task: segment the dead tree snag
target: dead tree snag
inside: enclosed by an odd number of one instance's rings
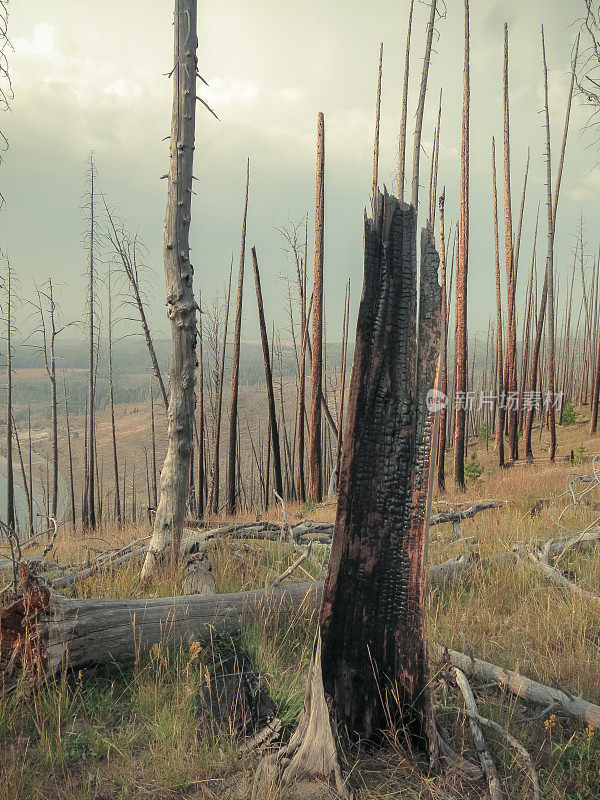
[[[335,749],[334,732],[339,725],[354,739],[379,743],[390,728],[402,725],[414,746],[436,761],[437,749],[423,627],[423,607],[430,487],[430,454],[435,439],[425,397],[436,382],[439,353],[441,314],[441,290],[437,280],[439,260],[429,227],[422,233],[420,308],[417,322],[417,224],[415,208],[377,192],[373,217],[365,220],[364,278],[349,396],[347,430],[344,440],[336,525],[320,614],[320,627],[298,730],[287,747],[261,765],[256,786],[265,778],[281,772],[284,780],[311,775],[332,782],[341,796],[350,796],[341,776]]]
[[[189,232],[191,217],[196,92],[197,8],[196,0],[175,0],[173,98],[167,204],[163,235],[167,311],[171,326],[172,343],[170,373],[170,394],[168,412],[168,448],[160,479],[160,497],[155,520],[153,536],[140,579],[147,578],[166,554],[171,545],[174,559],[178,556],[187,502],[195,404],[194,389],[196,362],[196,302],[193,292],[193,269],[189,259]]]

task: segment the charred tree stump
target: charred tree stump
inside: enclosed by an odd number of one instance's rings
[[[279,774],[285,780],[303,776],[329,780],[343,798],[351,796],[342,779],[335,746],[335,732],[338,726],[356,740],[379,743],[391,728],[403,726],[414,748],[426,753],[434,764],[437,758],[437,741],[430,690],[427,652],[423,630],[426,556],[430,491],[430,454],[434,438],[425,396],[435,385],[439,355],[441,290],[437,280],[439,259],[429,227],[422,232],[420,310],[417,322],[417,222],[415,209],[379,191],[374,199],[373,217],[365,220],[364,279],[349,397],[348,426],[343,448],[338,509],[327,578],[324,585],[319,630],[297,734],[279,754],[261,763],[254,790]]]

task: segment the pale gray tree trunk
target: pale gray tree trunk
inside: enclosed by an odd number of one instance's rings
[[[189,258],[189,232],[191,213],[196,92],[197,0],[175,0],[174,39],[173,98],[167,202],[163,238],[167,312],[171,325],[172,343],[170,373],[170,397],[168,411],[168,448],[160,479],[160,498],[157,510],[153,536],[140,578],[144,581],[166,556],[170,547],[173,559],[178,557],[188,494],[188,482],[192,443],[195,398],[194,387],[196,360],[196,305],[192,283],[193,270]]]

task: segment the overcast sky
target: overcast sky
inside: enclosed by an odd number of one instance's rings
[[[284,284],[276,278],[287,267],[281,239],[273,227],[309,215],[309,252],[312,248],[316,115],[324,111],[326,132],[326,180],[325,284],[328,338],[340,340],[344,280],[351,277],[354,315],[361,291],[363,211],[370,193],[375,90],[379,42],[384,41],[380,181],[394,189],[408,1],[319,0],[222,0],[199,4],[199,70],[211,85],[200,90],[221,119],[220,123],[198,106],[195,173],[197,178],[191,233],[196,286],[207,298],[225,283],[232,251],[237,264],[246,157],[252,161],[247,245],[256,244],[262,269],[267,316],[285,329]],[[0,241],[21,279],[23,295],[51,275],[60,288],[65,317],[83,316],[86,255],[82,243],[85,160],[94,151],[102,190],[145,241],[154,273],[149,286],[152,325],[166,334],[161,245],[166,183],[159,178],[167,171],[171,84],[165,75],[172,68],[172,1],[168,0],[105,0],[100,4],[78,0],[22,0],[11,4],[10,33],[14,50],[9,59],[15,95],[11,112],[0,121],[10,143],[0,174],[6,205],[0,216]],[[514,211],[517,215],[527,148],[531,146],[531,168],[520,266],[522,281],[526,280],[537,203],[545,200],[545,177],[540,22],[546,27],[554,153],[556,166],[569,79],[569,62],[580,3],[575,0],[489,0],[471,4],[471,155],[471,239],[469,277],[469,322],[471,331],[485,330],[494,311],[490,165],[490,136],[502,141],[501,76],[504,21],[509,22],[511,42],[511,120]],[[447,223],[456,219],[462,91],[463,2],[448,0],[445,19],[440,19],[430,75],[423,139],[421,211],[426,207],[431,144],[440,85],[444,95],[438,187],[446,186]],[[578,100],[573,115],[558,220],[556,259],[561,276],[569,270],[580,213],[584,215],[590,248],[597,247],[599,171],[592,139],[580,134],[587,113]],[[428,6],[415,3],[409,127],[412,131]],[[247,271],[243,338],[256,339],[256,308],[251,271]],[[545,210],[542,206],[540,243],[544,248]]]

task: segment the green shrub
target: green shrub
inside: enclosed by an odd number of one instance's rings
[[[562,410],[561,417],[561,424],[564,426],[568,426],[572,425],[576,423],[576,413],[574,408],[572,404],[567,403]]]
[[[468,482],[477,482],[485,470],[478,460],[476,451],[472,451],[468,462],[465,467],[465,476]]]
[[[582,443],[575,449],[575,464],[579,466],[589,461],[589,454],[584,444]]]

